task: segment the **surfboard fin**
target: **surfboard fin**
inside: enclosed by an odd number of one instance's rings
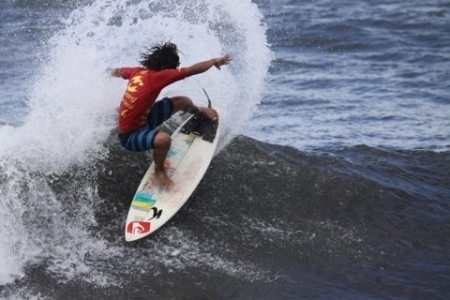
[[[203,87],[202,89],[206,96],[208,101],[208,108],[211,108],[211,101],[205,89]]]

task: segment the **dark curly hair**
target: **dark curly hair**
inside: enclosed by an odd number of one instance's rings
[[[140,62],[145,68],[158,71],[165,69],[176,69],[179,65],[179,52],[176,45],[170,42],[166,42],[163,44],[158,44],[148,49],[148,53],[142,53]]]

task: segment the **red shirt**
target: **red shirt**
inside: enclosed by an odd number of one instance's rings
[[[119,125],[120,129],[126,132],[136,130],[142,127],[147,122],[147,118],[152,106],[156,100],[162,89],[172,83],[185,78],[186,76],[186,68],[176,69],[167,69],[159,71],[150,70],[138,67],[134,68],[121,68],[120,73],[121,77],[129,80],[127,88],[119,107]]]

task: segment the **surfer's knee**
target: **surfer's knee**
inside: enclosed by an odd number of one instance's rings
[[[154,145],[155,149],[160,148],[170,148],[171,144],[171,137],[168,133],[164,132],[158,132],[156,136],[154,141]]]
[[[196,107],[190,98],[185,96],[177,96],[171,98],[173,104],[174,110],[174,112],[180,111],[190,112],[192,109],[192,107]]]

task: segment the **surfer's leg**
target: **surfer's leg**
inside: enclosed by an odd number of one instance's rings
[[[164,162],[171,144],[171,138],[169,134],[164,132],[160,132],[153,130],[148,127],[146,127],[125,136],[119,136],[120,141],[124,148],[131,151],[138,152],[145,151],[153,149],[153,155],[155,166],[155,176],[159,183],[164,186],[169,186],[173,184],[173,181],[169,179],[164,169]]]
[[[198,107],[194,104],[190,98],[183,96],[177,96],[171,98],[173,105],[173,112],[171,113],[177,113],[175,112],[182,111],[187,112],[195,114],[199,113],[202,114],[208,118],[213,120],[217,120],[218,116],[217,112],[214,109],[210,108],[202,107]]]
[[[169,186],[173,185],[173,182],[167,175],[164,168],[164,163],[169,149],[171,145],[171,138],[169,134],[164,132],[158,132],[154,140],[154,146],[153,155],[155,166],[155,176],[159,183],[164,186]]]
[[[153,149],[153,155],[155,166],[155,177],[161,185],[166,186],[173,185],[173,182],[167,175],[164,168],[164,164],[166,157],[171,145],[171,138],[168,133],[156,131],[156,127],[163,123],[171,117],[173,110],[173,104],[171,99],[166,97],[159,101],[158,101],[153,105],[148,117],[147,124],[147,129],[152,138],[151,143],[151,147],[148,149]]]
[[[198,108],[192,101],[189,97],[183,96],[178,96],[170,98],[172,102],[173,106],[173,109],[172,114],[173,114],[179,111],[194,113],[198,112]]]

